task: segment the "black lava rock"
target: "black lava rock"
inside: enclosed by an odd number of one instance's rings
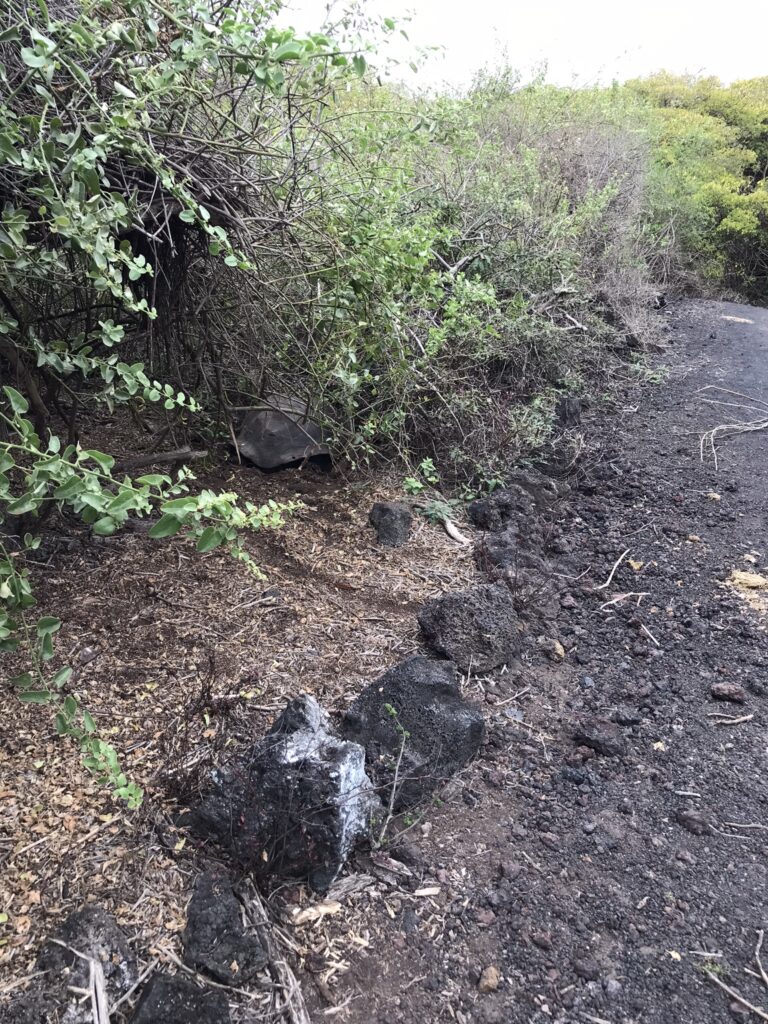
[[[49,979],[55,990],[51,994],[51,1003],[63,1005],[71,998],[67,990],[75,988],[89,989],[91,967],[89,961],[75,954],[74,950],[99,962],[104,974],[106,992],[111,1004],[130,990],[137,978],[136,962],[124,934],[113,917],[99,906],[89,906],[70,914],[53,937],[58,941],[49,940],[43,946],[37,958],[37,969],[48,973]],[[80,1004],[72,1002],[60,1016],[70,1024],[90,1024],[92,1015],[90,1003]],[[62,992],[58,993],[57,986],[61,986]]]
[[[439,653],[449,658],[463,671],[485,672],[508,662],[520,649],[520,629],[509,588],[503,584],[487,584],[472,589],[443,595],[426,603],[418,615],[418,621],[431,646]]]
[[[245,983],[267,964],[268,956],[257,937],[245,930],[241,917],[241,908],[228,879],[222,872],[210,871],[199,876],[187,912],[187,925],[183,935],[185,963],[224,984]]]
[[[617,725],[604,719],[595,718],[593,719],[583,719],[578,725],[574,734],[575,742],[592,749],[597,753],[607,757],[618,757],[624,754],[626,747],[626,742],[623,734]]]
[[[129,1024],[229,1024],[231,1019],[226,995],[221,991],[202,989],[192,982],[181,977],[156,974],[148,982]]]
[[[510,524],[532,516],[535,508],[535,501],[529,492],[521,486],[515,485],[495,492],[490,496],[472,501],[467,508],[467,516],[474,525],[487,530],[498,530]]]
[[[455,667],[451,662],[435,662],[421,656],[414,656],[395,666],[367,687],[346,713],[343,722],[344,736],[365,746],[368,770],[379,787],[389,790],[396,780],[395,806],[399,808],[415,804],[463,767],[478,751],[484,735],[484,722],[481,710],[462,697]]]
[[[376,502],[371,510],[369,517],[370,524],[375,528],[379,544],[390,547],[398,547],[403,545],[409,540],[412,518],[412,514],[407,505],[395,502]]]
[[[517,528],[509,524],[505,529],[487,534],[477,545],[474,554],[476,563],[480,569],[486,569],[491,566],[502,569],[533,569],[544,573],[548,572],[548,567],[544,559],[524,547],[521,543]]]
[[[192,825],[199,834],[212,836],[256,876],[306,877],[315,889],[325,892],[337,875],[357,843],[369,833],[371,819],[381,808],[364,768],[364,748],[333,735],[327,715],[312,697],[303,695],[291,701],[268,734],[227,769],[214,773],[212,789],[192,812]]]

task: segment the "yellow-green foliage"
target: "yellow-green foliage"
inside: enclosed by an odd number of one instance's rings
[[[764,302],[768,296],[768,77],[723,86],[717,79],[674,76],[664,73],[628,84],[627,88],[648,104],[655,140],[649,215],[657,230],[670,230],[669,243],[676,269],[695,273],[712,284],[728,287]]]

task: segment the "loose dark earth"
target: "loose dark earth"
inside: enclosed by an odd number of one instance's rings
[[[768,418],[747,396],[768,403],[768,311],[729,303],[690,302],[664,311],[670,344],[649,387],[628,381],[619,409],[582,412],[580,457],[572,468],[545,467],[552,481],[523,480],[503,499],[470,509],[475,554],[417,520],[404,547],[373,551],[368,533],[369,494],[354,508],[352,487],[339,499],[328,481],[308,490],[309,527],[320,539],[301,551],[293,533],[260,553],[272,586],[260,596],[226,590],[231,568],[211,558],[197,568],[199,585],[186,593],[174,577],[176,552],[163,571],[143,561],[145,539],[133,536],[77,558],[77,578],[58,560],[51,600],[73,596],[72,650],[78,650],[91,703],[108,687],[101,720],[108,723],[116,692],[130,720],[136,700],[148,700],[131,727],[139,738],[157,715],[153,740],[134,743],[150,809],[136,824],[107,812],[104,794],[86,785],[61,825],[29,815],[27,836],[3,839],[7,872],[1,894],[15,931],[0,958],[14,990],[35,961],[39,938],[92,898],[115,914],[144,970],[151,959],[173,974],[184,930],[224,936],[226,950],[212,975],[230,987],[232,1021],[273,1020],[238,991],[267,955],[253,937],[219,920],[215,886],[235,905],[218,866],[198,884],[192,916],[185,909],[201,871],[222,856],[187,833],[173,815],[191,795],[186,777],[237,744],[256,742],[288,699],[305,689],[336,714],[347,711],[369,682],[414,653],[449,653],[462,669],[462,700],[449,671],[438,681],[462,728],[431,759],[452,768],[426,784],[414,768],[420,802],[395,801],[381,849],[361,849],[324,896],[291,882],[272,891],[271,904],[312,1020],[365,1024],[692,1024],[768,1019],[768,979],[760,974],[759,937],[768,924],[768,659],[765,626],[768,609],[768,434],[757,430],[715,441],[717,462],[701,435],[722,423]],[[156,972],[134,1019],[155,1022],[172,1003],[193,1020],[195,1000],[185,979],[170,983]],[[361,698],[345,728],[378,752],[382,728]],[[507,586],[515,597],[502,635],[484,636],[482,618]],[[42,776],[10,779],[0,796],[13,803],[28,789],[37,808]],[[5,750],[36,744],[33,719],[21,719]],[[397,692],[428,670],[419,659],[388,680]],[[480,622],[482,665],[462,648],[462,633]],[[401,762],[420,766],[423,739],[414,727]],[[96,596],[110,579],[117,618],[113,623]],[[240,937],[251,946],[250,966],[229,957]],[[428,600],[470,590],[469,604],[434,604]],[[218,988],[203,1009],[215,1023],[225,989]],[[72,855],[68,877],[56,862],[62,848]],[[480,753],[466,765],[482,732],[478,710],[487,723]],[[219,611],[200,618],[215,587]],[[242,633],[252,648],[252,664],[244,664]],[[380,771],[390,779],[397,748]],[[58,846],[62,827],[73,834],[68,846]],[[162,691],[182,702],[159,706]],[[116,566],[132,569],[117,585]]]
[[[484,701],[490,732],[482,755],[414,825],[393,852],[412,872],[408,878],[391,875],[373,898],[358,896],[354,914],[359,950],[347,940],[350,967],[331,991],[341,1019],[351,1022],[578,1022],[685,1024],[756,1017],[704,973],[708,969],[751,1004],[768,1006],[767,988],[754,975],[757,932],[768,924],[768,745],[765,729],[768,668],[764,621],[727,582],[733,571],[765,573],[768,470],[765,433],[742,434],[718,447],[719,470],[710,458],[700,461],[700,433],[719,424],[761,415],[707,404],[706,397],[744,404],[744,399],[700,390],[712,385],[768,400],[768,312],[727,303],[690,303],[669,312],[671,348],[663,357],[669,379],[608,418],[600,415],[582,425],[597,454],[543,517],[543,556],[550,562],[556,601],[541,601],[539,633],[565,650],[542,655],[532,643],[507,671],[480,678],[468,688]],[[326,930],[328,949],[341,942],[349,927],[341,913]],[[324,985],[313,1003],[317,1020],[329,1009]],[[720,701],[723,683],[735,688],[738,703]],[[387,877],[363,856],[357,867]],[[611,569],[628,549],[607,587]],[[303,975],[310,996],[312,974]]]

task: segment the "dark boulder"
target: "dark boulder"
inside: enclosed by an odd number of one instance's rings
[[[229,1024],[231,1019],[227,997],[223,991],[202,988],[183,977],[154,974],[147,984],[131,1019],[129,1024]]]
[[[414,804],[456,773],[476,754],[484,736],[484,722],[481,710],[462,697],[455,667],[451,662],[434,662],[422,656],[414,656],[395,666],[367,687],[349,709],[344,718],[342,727],[345,736],[365,747],[368,771],[380,789],[389,791],[396,783],[395,806],[399,808]]]
[[[89,906],[70,915],[61,926],[52,939],[44,944],[37,958],[37,970],[48,973],[47,982],[51,985],[50,1002],[65,1008],[59,1012],[60,1019],[68,1024],[91,1024],[92,1016],[90,1002],[82,1003],[72,1001],[68,991],[74,988],[87,990],[90,986],[91,965],[87,957],[101,965],[104,976],[106,994],[111,1004],[131,989],[137,978],[136,962],[124,934],[112,916],[99,906]]]
[[[268,956],[257,937],[243,927],[240,903],[235,896],[228,878],[222,871],[210,871],[199,876],[187,912],[187,925],[183,935],[185,963],[224,984],[241,984],[247,982],[268,963]]]
[[[474,551],[475,562],[482,571],[492,568],[508,570],[531,569],[544,573],[548,572],[549,568],[545,560],[521,544],[518,530],[511,525],[502,530],[486,534],[477,544]]]
[[[307,403],[297,398],[277,395],[270,395],[265,398],[263,407],[251,410],[246,413],[237,437],[237,448],[241,456],[264,470],[270,470],[316,456],[329,456],[329,449],[324,442],[322,427],[315,420]]]
[[[495,492],[487,497],[475,500],[467,506],[467,516],[474,525],[484,530],[500,530],[510,524],[516,524],[534,515],[535,507],[534,499],[528,491],[519,485],[514,485]]]
[[[446,594],[428,601],[419,612],[418,621],[431,646],[439,653],[449,658],[463,671],[485,672],[508,662],[520,649],[520,628],[509,588],[503,584],[487,584],[459,592]]]
[[[324,891],[331,885],[357,843],[368,835],[372,816],[379,813],[380,805],[365,771],[365,757],[363,747],[332,735],[328,716],[311,696],[303,695],[291,701],[268,734],[228,769],[215,772],[212,788],[192,814],[193,826],[199,833],[213,837],[255,875],[307,878],[315,890]]]
[[[411,510],[404,504],[396,502],[376,502],[371,510],[369,517],[370,524],[375,528],[379,544],[390,547],[398,547],[404,545],[408,540],[410,533],[412,518]]]

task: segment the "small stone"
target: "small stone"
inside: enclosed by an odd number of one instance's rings
[[[597,962],[593,958],[586,957],[577,959],[574,963],[574,971],[578,977],[588,981],[597,981],[600,975],[600,968]]]
[[[642,720],[642,716],[638,710],[625,705],[620,705],[615,711],[612,717],[615,722],[621,726],[632,726],[640,724]]]
[[[523,869],[522,865],[520,863],[508,861],[509,862],[502,862],[500,866],[500,872],[502,877],[509,880],[514,880],[519,877]]]
[[[497,990],[501,980],[501,976],[499,970],[494,966],[488,966],[481,973],[478,985],[478,989],[481,993],[486,994]]]
[[[560,848],[560,841],[557,835],[545,832],[540,835],[540,839],[543,844],[550,849],[557,850]]]
[[[496,915],[491,909],[481,908],[475,912],[475,919],[480,927],[488,927],[494,923],[496,919]]]
[[[711,696],[716,700],[724,701],[741,704],[745,703],[747,699],[747,694],[744,688],[736,683],[721,682],[712,684],[710,690]]]
[[[81,650],[78,656],[78,659],[81,665],[87,665],[97,657],[98,652],[92,647],[87,646]]]
[[[582,719],[575,731],[574,737],[578,743],[591,748],[598,754],[608,757],[617,757],[624,754],[626,746],[624,737],[617,725],[604,719],[596,718],[592,719]]]
[[[681,808],[675,815],[677,822],[693,834],[699,836],[711,833],[711,826],[700,811],[690,808]]]
[[[453,776],[479,751],[485,729],[482,711],[462,696],[459,676],[452,663],[445,661],[436,662],[421,656],[412,656],[389,670],[366,687],[344,716],[342,727],[345,738],[363,747],[366,751],[367,769],[381,793],[386,793],[395,785],[395,805],[397,809],[415,804]],[[456,779],[452,785],[457,794],[465,788]],[[441,796],[447,800],[451,795],[444,792]]]
[[[87,989],[90,983],[90,958],[102,963],[107,997],[113,1003],[132,988],[137,976],[136,962],[125,935],[113,917],[99,906],[91,905],[71,914],[53,936],[56,941],[50,940],[43,945],[37,960],[37,970],[48,972],[51,979],[64,980],[68,989]],[[70,1024],[86,1024],[93,1018],[90,1003],[84,1004],[71,1003],[61,1017]]]
[[[560,663],[565,660],[566,653],[562,643],[555,638],[539,637],[537,641],[539,646],[548,656],[554,663]]]
[[[198,834],[215,839],[251,871],[263,877],[307,878],[314,889],[326,892],[358,842],[369,835],[372,819],[383,812],[365,768],[365,750],[361,745],[336,737],[327,713],[307,694],[291,700],[264,739],[238,753],[237,758],[212,774],[212,785],[192,811],[192,826]]]
[[[535,932],[531,934],[531,942],[539,948],[545,951],[548,951],[552,949],[552,942],[550,936],[544,932]]]
[[[610,978],[606,980],[603,984],[604,991],[607,998],[614,999],[620,994],[622,987],[620,983],[615,979]]]
[[[560,603],[561,607],[566,608],[573,608],[577,606],[577,602],[574,597],[570,594],[566,594],[560,599]]]

